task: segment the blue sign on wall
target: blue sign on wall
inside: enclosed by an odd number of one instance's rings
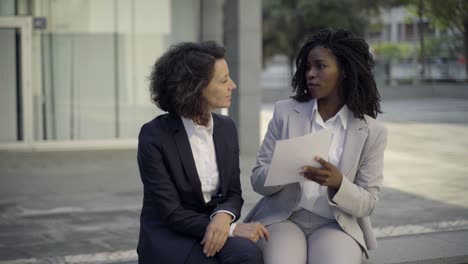
[[[46,17],[34,17],[33,20],[33,25],[34,29],[39,30],[45,30],[47,27],[47,21]]]

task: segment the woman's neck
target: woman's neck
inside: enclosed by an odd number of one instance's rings
[[[209,112],[202,116],[199,116],[195,117],[191,120],[196,124],[202,126],[208,127],[210,119],[211,112]]]
[[[324,122],[336,115],[344,105],[344,101],[343,100],[338,98],[334,99],[330,99],[326,98],[328,99],[319,99],[317,100],[318,106],[318,111]]]

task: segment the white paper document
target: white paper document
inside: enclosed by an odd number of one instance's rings
[[[332,131],[327,129],[317,133],[289,139],[277,141],[273,157],[265,183],[265,186],[270,186],[281,185],[290,183],[303,181],[304,177],[300,175],[301,167],[306,166],[317,167],[321,167],[321,164],[316,161],[314,157],[318,156],[328,161],[328,154],[332,139]]]

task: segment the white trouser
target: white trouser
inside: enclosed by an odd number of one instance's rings
[[[270,233],[270,241],[259,240],[259,245],[263,250],[264,260],[265,264],[356,264],[360,264],[362,260],[363,252],[357,242],[350,236],[342,230],[335,220],[327,219],[304,210],[300,210],[295,212],[288,220],[270,225],[267,228]]]

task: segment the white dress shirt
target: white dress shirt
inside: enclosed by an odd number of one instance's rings
[[[207,204],[211,199],[211,195],[215,193],[219,184],[219,175],[216,158],[213,137],[213,125],[212,116],[207,127],[198,125],[190,119],[182,117],[183,124],[187,134],[198,174],[200,181],[204,199]]]
[[[181,117],[185,130],[187,134],[195,163],[197,172],[200,180],[203,196],[206,203],[208,203],[211,199],[212,194],[216,192],[219,187],[219,173],[217,164],[215,148],[213,138],[213,133],[214,127],[212,115],[210,115],[209,123],[207,127],[199,125],[193,122],[193,120],[187,118]],[[231,212],[225,210],[221,210],[213,213],[210,217],[213,217],[216,213],[223,212],[230,214],[233,218],[233,222],[236,216]],[[235,228],[235,223],[231,225],[230,236]]]
[[[341,108],[336,115],[324,122],[318,110],[317,100],[313,98],[312,121],[310,130],[312,134],[327,129],[331,130],[333,135],[331,144],[328,155],[328,161],[337,167],[338,167],[343,151],[348,118],[349,111],[346,105]],[[322,186],[310,180],[307,180],[301,183],[302,191],[301,198],[296,210],[302,209],[302,208],[326,218],[334,219],[334,216],[328,203],[327,194],[327,186]]]

